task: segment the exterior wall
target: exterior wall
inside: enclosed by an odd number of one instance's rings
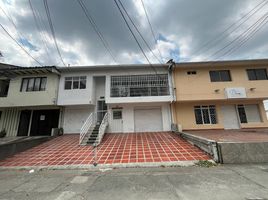
[[[73,107],[67,107],[64,109],[63,120],[63,126],[64,132],[65,134],[76,133],[80,133],[80,130],[86,120],[92,111],[93,112],[94,112],[94,108],[93,106],[89,106],[77,107],[71,106]]]
[[[130,132],[135,132],[134,121],[134,110],[137,108],[144,108],[161,107],[162,117],[163,131],[170,131],[171,129],[170,108],[168,103],[144,103],[142,104],[112,104],[108,106],[110,115],[109,122],[108,132],[117,132],[117,131],[113,129],[112,120],[111,113],[112,115],[112,108],[122,108],[123,132],[127,133]],[[153,126],[153,124],[148,124],[148,126]]]
[[[106,103],[126,103],[149,102],[168,102],[172,101],[172,95],[166,96],[156,97],[158,96],[150,97],[132,97],[116,98],[110,97],[110,82],[111,76],[118,75],[129,75],[152,74],[156,73],[149,67],[145,68],[139,68],[135,69],[131,68],[127,69],[126,68],[120,69],[113,69],[101,70],[103,69],[85,70],[87,69],[82,70],[63,72],[61,72],[61,76],[59,86],[58,105],[86,105],[90,104],[95,105],[96,103],[96,93],[95,91],[97,87],[97,83],[95,83],[94,78],[102,76],[106,77],[105,84],[105,99]],[[87,76],[87,82],[86,89],[64,90],[64,83],[65,77],[69,76]],[[158,73],[169,73],[164,68],[157,69]]]
[[[5,130],[7,134],[6,136],[16,136],[17,134],[19,124],[20,114],[20,110],[15,108],[10,108],[8,109],[1,109],[2,113],[0,121],[0,131],[3,130]]]
[[[213,66],[209,67],[196,67],[198,68],[191,67],[187,68],[183,68],[175,67],[175,81],[176,95],[177,101],[183,101],[206,100],[219,100],[226,99],[224,90],[225,88],[242,87],[246,88],[247,98],[250,99],[264,99],[268,97],[268,80],[260,80],[252,81],[248,80],[246,69],[255,68],[254,65],[234,66],[230,65],[230,66],[217,67],[213,68]],[[232,81],[228,82],[210,82],[209,70],[230,70]],[[195,71],[198,73],[195,75],[187,75],[187,71]],[[265,68],[266,66],[268,72],[267,64],[263,66],[259,66],[259,68]],[[252,91],[250,91],[250,88],[256,88]],[[215,92],[215,90],[219,90],[219,92]]]
[[[261,122],[252,122],[240,124],[241,129],[242,128],[266,128],[268,127],[268,123],[265,112],[263,102],[254,100],[248,101],[243,101],[239,100],[241,101],[210,101],[182,102],[178,103],[178,101],[175,105],[175,112],[177,120],[177,125],[181,126],[182,130],[213,129],[224,129],[223,120],[223,115],[221,110],[221,106],[224,105],[250,104],[258,104],[259,109],[261,117]],[[216,105],[217,121],[219,123],[210,125],[206,124],[196,124],[195,121],[194,106],[198,106],[199,105]]]
[[[57,101],[58,87],[59,78],[58,75],[54,74],[44,74],[46,75],[24,76],[26,77],[19,76],[15,78],[10,80],[10,84],[9,88],[8,95],[7,97],[0,97],[0,107],[10,107],[27,106],[31,106],[52,105],[56,105]],[[21,92],[20,91],[22,80],[22,78],[26,78],[27,77],[47,77],[46,91]]]

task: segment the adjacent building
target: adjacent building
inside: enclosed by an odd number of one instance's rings
[[[54,67],[12,67],[8,68],[0,68],[0,130],[5,130],[8,136],[30,136],[51,135],[52,129],[59,127],[60,110],[57,104],[59,77],[59,71]]]
[[[175,123],[179,129],[184,130],[217,129],[259,128],[268,127],[268,123],[264,107],[263,101],[268,99],[268,78],[267,74],[268,64],[268,60],[245,60],[243,61],[228,61],[206,62],[182,63],[177,63],[174,68],[173,74],[174,80],[174,85],[176,96],[176,100],[172,105],[172,115]]]

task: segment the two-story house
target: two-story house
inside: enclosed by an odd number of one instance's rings
[[[149,65],[111,65],[109,66],[92,66],[70,67],[64,67],[58,68],[61,73],[59,86],[58,105],[63,108],[63,127],[65,133],[79,133],[81,128],[88,118],[91,113],[97,113],[97,122],[101,123],[105,113],[109,113],[109,123],[107,132],[115,133],[158,131],[171,131],[170,104],[173,99],[172,91],[170,91],[171,85],[171,76],[168,70],[168,65],[154,65],[153,67]]]
[[[174,68],[173,74],[176,97],[176,101],[172,105],[172,114],[174,123],[178,125],[179,129],[185,130],[210,129],[231,129],[268,127],[268,123],[265,112],[263,101],[268,99],[268,77],[267,73],[268,67],[268,60],[245,60],[241,61],[227,61],[205,62],[183,63],[177,63]]]
[[[52,128],[59,128],[59,123],[60,110],[57,104],[59,73],[55,67],[12,67],[8,68],[4,67],[0,69],[0,130],[5,130],[8,136],[26,136],[51,135]]]

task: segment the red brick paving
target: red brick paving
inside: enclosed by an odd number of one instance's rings
[[[184,132],[188,133],[206,138],[217,141],[222,142],[268,142],[268,129],[242,129],[238,130],[214,130],[186,131]]]
[[[204,160],[210,159],[210,157],[202,151],[184,140],[174,133],[166,132],[159,133],[114,133],[106,134],[101,145],[98,146],[98,164],[130,163],[159,162],[179,161]],[[38,146],[23,152],[17,154],[0,162],[0,166],[44,166],[67,165],[84,165],[93,164],[93,148],[90,146],[78,146],[79,135],[65,135],[51,140]]]

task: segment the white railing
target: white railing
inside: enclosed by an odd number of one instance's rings
[[[80,135],[79,144],[81,145],[83,141],[83,140],[88,133],[90,133],[91,134],[96,124],[97,120],[97,118],[96,113],[91,113],[88,117],[83,125],[80,130]]]
[[[94,146],[98,146],[102,140],[103,137],[105,133],[106,129],[108,125],[108,117],[109,115],[107,111],[103,118],[99,128],[99,131],[98,136],[94,145]]]

